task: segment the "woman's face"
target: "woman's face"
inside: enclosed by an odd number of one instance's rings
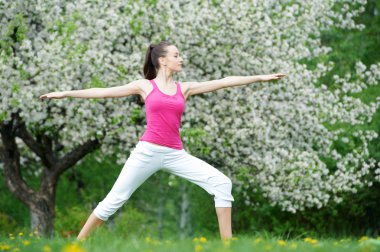
[[[176,46],[173,45],[166,47],[167,53],[166,57],[162,57],[160,63],[162,64],[159,66],[165,67],[171,71],[174,72],[178,72],[182,70],[183,60],[181,56],[180,58],[179,51]]]

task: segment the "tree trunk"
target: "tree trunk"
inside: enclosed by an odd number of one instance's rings
[[[30,208],[31,220],[31,228],[32,230],[36,230],[45,237],[52,237],[53,233],[55,212],[54,209],[54,199],[50,199],[46,200],[44,198],[40,198],[40,200],[36,202],[33,202],[33,204]]]
[[[180,209],[179,226],[180,234],[180,238],[187,238],[192,232],[191,222],[190,207],[190,203],[188,191],[188,185],[185,183],[180,186],[181,198]]]
[[[31,215],[31,226],[32,230],[37,230],[41,235],[49,237],[52,235],[55,214],[54,210],[55,202],[55,193],[58,180],[61,174],[73,166],[87,154],[100,147],[100,143],[96,138],[76,147],[59,159],[57,151],[54,151],[52,139],[44,135],[40,135],[35,138],[28,131],[25,124],[21,119],[18,114],[12,114],[12,120],[8,122],[0,122],[0,133],[2,145],[0,143],[0,157],[4,166],[4,174],[7,186],[12,193],[21,201],[29,207]],[[39,157],[44,166],[39,190],[35,191],[25,182],[22,176],[20,162],[20,153],[19,148],[16,142],[16,137],[20,137],[29,149]]]

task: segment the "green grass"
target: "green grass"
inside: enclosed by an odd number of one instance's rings
[[[308,237],[300,239],[285,240],[262,236],[237,235],[228,241],[222,241],[217,237],[196,237],[184,239],[169,238],[163,239],[158,239],[147,236],[142,238],[132,237],[128,237],[128,235],[119,235],[105,229],[96,229],[88,239],[80,242],[76,241],[75,237],[63,238],[64,237],[44,238],[32,233],[15,233],[6,237],[0,236],[0,251],[57,252],[103,252],[110,251],[114,252],[123,251],[165,252],[172,251],[190,252],[209,251],[215,252],[250,251],[294,251],[307,252],[318,251],[333,252],[337,251],[354,252],[373,252],[380,251],[380,237],[376,238],[363,237],[359,239],[350,238],[337,240],[329,239],[319,240],[315,238]]]

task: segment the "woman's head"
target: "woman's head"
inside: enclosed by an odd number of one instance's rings
[[[157,74],[160,69],[164,69],[171,72],[177,72],[182,70],[182,66],[183,60],[179,55],[179,51],[176,46],[168,41],[163,41],[158,44],[151,44],[148,48],[146,53],[143,71],[146,79],[154,79],[157,75]]]

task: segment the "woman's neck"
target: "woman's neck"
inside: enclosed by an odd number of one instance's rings
[[[159,70],[155,79],[157,80],[157,82],[161,83],[165,86],[169,86],[171,85],[173,81],[173,77],[171,72],[170,71],[166,71],[166,73],[163,71]]]

